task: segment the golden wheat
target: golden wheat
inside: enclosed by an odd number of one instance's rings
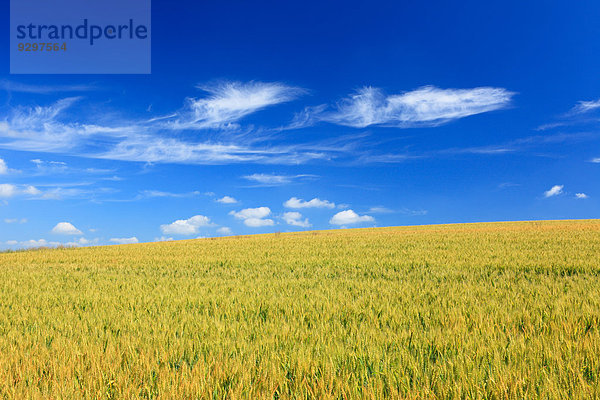
[[[600,220],[473,224],[307,232],[76,249],[40,250],[0,254],[0,398],[150,398],[165,399],[210,398],[312,398],[316,399],[385,398],[435,399],[440,398],[599,398],[600,391]]]

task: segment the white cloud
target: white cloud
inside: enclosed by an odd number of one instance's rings
[[[17,188],[15,185],[9,184],[0,184],[0,198],[9,198],[15,196],[18,192]]]
[[[329,222],[334,225],[344,225],[355,224],[363,222],[374,222],[374,218],[368,215],[364,215],[360,216],[352,210],[346,210],[337,213],[333,216]]]
[[[600,157],[596,158],[594,158],[590,161],[593,163],[600,163]]]
[[[7,244],[12,243],[12,245],[16,245],[17,244],[23,247],[29,248],[34,247],[54,247],[62,245],[62,243],[53,241],[48,241],[44,239],[35,240],[31,239],[33,240],[22,241],[17,243],[16,241],[11,241],[7,242]]]
[[[217,233],[221,234],[222,235],[231,235],[233,234],[232,230],[228,227],[222,227],[217,229]]]
[[[569,113],[570,114],[580,114],[589,112],[600,108],[600,98],[599,100],[587,101],[579,101],[575,107],[573,107]]]
[[[268,107],[293,100],[306,91],[279,83],[247,82],[224,82],[214,85],[197,87],[206,92],[209,96],[197,99],[188,97],[186,108],[179,113],[166,117],[167,121],[165,125],[174,129],[199,129],[236,127],[235,122],[248,115]]]
[[[88,240],[88,239],[82,237],[77,240],[78,241],[73,241],[65,243],[63,244],[66,246],[74,247],[91,245],[92,244],[97,244],[99,241],[99,239]]]
[[[3,175],[8,174],[9,170],[6,163],[3,159],[0,159],[0,175]]]
[[[255,173],[255,174],[244,176],[245,179],[258,183],[265,186],[274,186],[283,185],[291,183],[295,180],[305,178],[314,178],[317,176],[308,174],[290,175],[264,174],[262,173]]]
[[[257,208],[250,208],[244,209],[238,212],[232,210],[229,214],[233,216],[238,219],[242,220],[246,226],[253,227],[274,226],[274,220],[265,218],[271,214],[270,208],[266,207],[259,207]]]
[[[402,127],[425,126],[435,126],[472,115],[487,112],[504,108],[508,106],[514,93],[502,88],[484,87],[469,89],[441,89],[431,86],[425,86],[416,90],[397,95],[386,95],[380,88],[366,87],[359,90],[353,95],[339,103],[335,112],[321,115],[321,119],[336,124],[360,128],[375,125]]]
[[[201,194],[198,191],[185,193],[177,193],[165,192],[158,190],[143,190],[139,193],[144,197],[176,197],[174,198],[181,197],[189,197],[198,196]]]
[[[25,218],[20,219],[12,218],[14,219],[6,218],[8,219],[4,219],[4,222],[8,224],[17,224],[15,223],[22,224],[26,223],[29,221]]]
[[[239,202],[234,198],[230,196],[225,196],[217,200],[216,201],[223,204],[235,204]]]
[[[244,224],[249,227],[258,227],[273,226],[275,222],[271,219],[250,218],[249,218],[244,220]]]
[[[10,92],[35,93],[42,94],[46,94],[60,92],[66,92],[87,91],[95,89],[95,87],[90,85],[67,85],[59,86],[37,85],[32,85],[15,82],[4,80],[0,81],[0,89]]]
[[[159,242],[172,241],[175,239],[172,237],[160,236],[162,237],[157,237],[153,240],[156,242]]]
[[[83,156],[113,160],[200,165],[228,164],[244,162],[250,162],[268,164],[300,164],[311,160],[331,158],[323,151],[319,151],[318,146],[303,146],[297,145],[261,147],[242,146],[240,141],[233,138],[219,143],[209,142],[195,142],[146,134],[132,134],[124,138],[105,152],[98,154],[77,154]],[[3,146],[16,149],[16,147]]]
[[[13,197],[19,195],[38,196],[42,194],[40,190],[35,187],[30,185],[24,186],[21,185],[19,186],[11,184],[0,184],[0,198],[8,198]]]
[[[71,223],[67,222],[60,222],[53,228],[51,232],[55,234],[68,235],[82,235],[83,233],[73,225]]]
[[[295,197],[292,197],[284,203],[284,206],[288,208],[298,209],[305,208],[335,208],[335,204],[326,200],[321,200],[318,198],[314,198],[309,201],[304,201],[303,199],[299,199]]]
[[[36,196],[42,194],[42,192],[34,186],[29,185],[25,187],[22,192],[25,194],[33,196]]]
[[[412,216],[423,216],[428,214],[428,211],[426,210],[421,209],[419,210],[414,210],[406,208],[402,208],[400,211],[399,209],[400,213],[401,213]]]
[[[70,169],[65,162],[53,161],[46,161],[39,159],[33,159],[29,160],[36,165],[36,169],[39,174],[53,174],[64,173]]]
[[[139,240],[136,238],[138,237],[132,237],[128,238],[112,238],[108,240],[111,242],[117,244],[132,244],[139,243]]]
[[[42,247],[57,247],[62,246],[73,247],[84,246],[98,243],[99,239],[88,240],[82,237],[75,241],[63,243],[55,241],[49,241],[45,239],[31,240],[22,241],[10,240],[5,242],[5,244],[14,247],[18,246],[23,248]]]
[[[286,212],[283,214],[283,218],[286,223],[293,226],[305,227],[306,228],[312,226],[309,221],[306,217],[303,221],[302,219],[303,217],[301,213],[297,212]]]
[[[379,213],[383,214],[388,213],[394,213],[395,211],[383,206],[373,206],[375,207],[371,207],[368,212],[371,213]]]
[[[331,157],[315,145],[267,145],[261,136],[256,134],[249,140],[242,140],[246,136],[238,129],[229,129],[236,126],[232,121],[271,103],[275,104],[291,98],[291,93],[297,93],[296,89],[278,84],[273,85],[249,83],[247,91],[244,84],[223,84],[210,99],[189,100],[188,108],[174,114],[169,118],[156,118],[145,121],[122,118],[105,118],[106,113],[92,113],[87,118],[79,112],[72,112],[72,106],[80,99],[75,97],[65,98],[47,106],[9,108],[7,113],[0,116],[0,148],[27,151],[76,155],[82,157],[129,161],[190,164],[224,164],[246,162],[283,164],[294,164]],[[211,129],[219,127],[219,131],[214,135],[198,142],[197,135],[170,137],[165,136],[165,129]],[[241,97],[235,97],[236,90]],[[248,99],[243,98],[244,93],[248,95]]]
[[[250,208],[244,209],[238,212],[232,211],[231,210],[230,214],[239,219],[256,218],[262,218],[266,217],[270,215],[271,211],[269,207],[259,207],[257,208]]]
[[[197,215],[185,220],[177,220],[170,224],[161,225],[160,228],[162,233],[166,235],[174,234],[175,235],[190,235],[198,233],[200,227],[204,227],[212,225],[210,218],[202,215]]]
[[[544,196],[547,198],[559,195],[563,193],[563,191],[564,185],[554,185],[552,188],[544,192]]]
[[[584,193],[577,193],[575,194],[576,198],[581,199],[586,199],[590,197]]]
[[[287,130],[298,129],[314,125],[319,119],[322,113],[327,109],[327,105],[323,104],[323,105],[305,107],[303,111],[295,114],[293,119],[291,123],[287,126],[283,128]]]

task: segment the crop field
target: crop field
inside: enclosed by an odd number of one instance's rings
[[[600,220],[466,224],[302,232],[74,249],[45,249],[0,254],[0,398],[67,399],[73,398],[240,399],[305,399],[406,398],[411,399],[600,398]]]

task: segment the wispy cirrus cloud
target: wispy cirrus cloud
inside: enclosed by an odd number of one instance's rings
[[[596,100],[588,101],[579,101],[566,115],[582,114],[590,112],[596,110],[600,109],[600,99]]]
[[[396,95],[389,95],[379,88],[365,87],[339,102],[334,112],[322,112],[318,119],[336,124],[358,128],[362,128],[375,125],[406,128],[421,126],[437,126],[458,119],[473,115],[501,109],[509,106],[515,93],[502,88],[486,87],[481,87],[469,89],[442,89],[432,86],[426,86],[415,90]]]
[[[498,156],[502,155],[518,153],[526,153],[531,154],[533,149],[552,149],[552,146],[570,144],[596,140],[600,135],[595,132],[579,132],[575,133],[560,133],[549,135],[536,135],[519,138],[505,142],[505,143],[476,146],[455,147],[436,150],[432,150],[419,152],[415,151],[408,153],[387,153],[379,154],[365,153],[358,158],[358,161],[364,163],[400,163],[416,159],[430,159],[466,155]],[[595,162],[592,158],[591,162]]]
[[[216,84],[201,86],[207,96],[187,99],[184,107],[170,114],[139,120],[116,116],[112,118],[102,117],[107,113],[85,112],[89,107],[78,97],[68,97],[46,106],[12,107],[4,116],[0,116],[0,148],[16,150],[72,155],[90,158],[151,163],[173,163],[199,165],[245,163],[294,165],[317,161],[342,160],[352,158],[361,162],[396,162],[414,157],[414,155],[374,155],[365,150],[369,145],[364,132],[359,135],[320,139],[303,143],[287,140],[281,129],[241,127],[242,118],[264,109],[293,100],[305,93],[303,89],[277,82],[221,82]],[[500,88],[442,89],[429,86],[399,95],[385,95],[380,89],[366,88],[338,104],[335,110],[327,112],[324,105],[307,108],[296,116],[292,125],[298,128],[308,126],[318,121],[327,121],[349,126],[435,126],[458,118],[507,106],[513,93]],[[56,170],[63,167],[44,163],[40,168]],[[261,185],[272,185],[284,183],[257,181]]]
[[[202,192],[196,191],[181,193],[177,193],[155,190],[142,190],[138,198],[183,198],[200,196]]]
[[[14,218],[7,218],[3,221],[7,224],[24,224],[28,222],[28,219],[26,218],[20,218],[22,219]]]
[[[394,213],[395,211],[386,207],[382,206],[373,206],[367,211],[370,213],[378,213],[383,214]]]
[[[202,85],[197,87],[209,95],[203,98],[187,98],[185,107],[177,113],[165,118],[165,127],[176,129],[211,129],[238,128],[237,122],[244,117],[267,107],[291,101],[307,92],[303,89],[276,82],[269,83],[261,82],[221,82],[213,85]]]
[[[257,173],[249,175],[243,176],[243,178],[254,183],[259,184],[256,186],[277,186],[289,184],[298,181],[317,178],[317,176],[309,174],[286,175],[274,174]]]
[[[548,130],[556,128],[587,124],[600,122],[597,111],[600,110],[600,99],[595,100],[579,101],[568,111],[558,116],[555,121],[543,124],[535,128],[540,131]]]
[[[166,117],[152,118],[148,120],[106,119],[94,121],[94,115],[86,118],[83,114],[73,112],[72,107],[79,102],[80,98],[72,97],[61,99],[50,105],[29,107],[12,107],[4,117],[0,116],[0,148],[24,151],[67,154],[91,158],[158,163],[205,164],[221,164],[246,162],[270,164],[298,164],[317,159],[330,159],[332,153],[339,152],[335,147],[323,148],[320,143],[308,144],[271,144],[272,135],[255,132],[251,134],[238,129],[238,121],[244,117],[267,107],[293,100],[305,91],[301,89],[279,83],[241,82],[225,82],[212,86],[203,86],[209,96],[202,98],[187,99],[184,108]],[[205,131],[212,130],[215,134],[203,135],[202,141],[196,136],[183,136],[176,133],[185,130]]]
[[[6,80],[0,80],[0,90],[11,92],[33,93],[38,94],[46,94],[62,92],[80,92],[93,90],[97,90],[97,87],[90,85],[35,85]]]

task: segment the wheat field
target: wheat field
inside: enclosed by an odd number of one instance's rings
[[[600,398],[600,220],[583,220],[418,226],[287,233],[74,249],[41,249],[0,254],[0,399],[136,399],[357,399],[443,399]]]

